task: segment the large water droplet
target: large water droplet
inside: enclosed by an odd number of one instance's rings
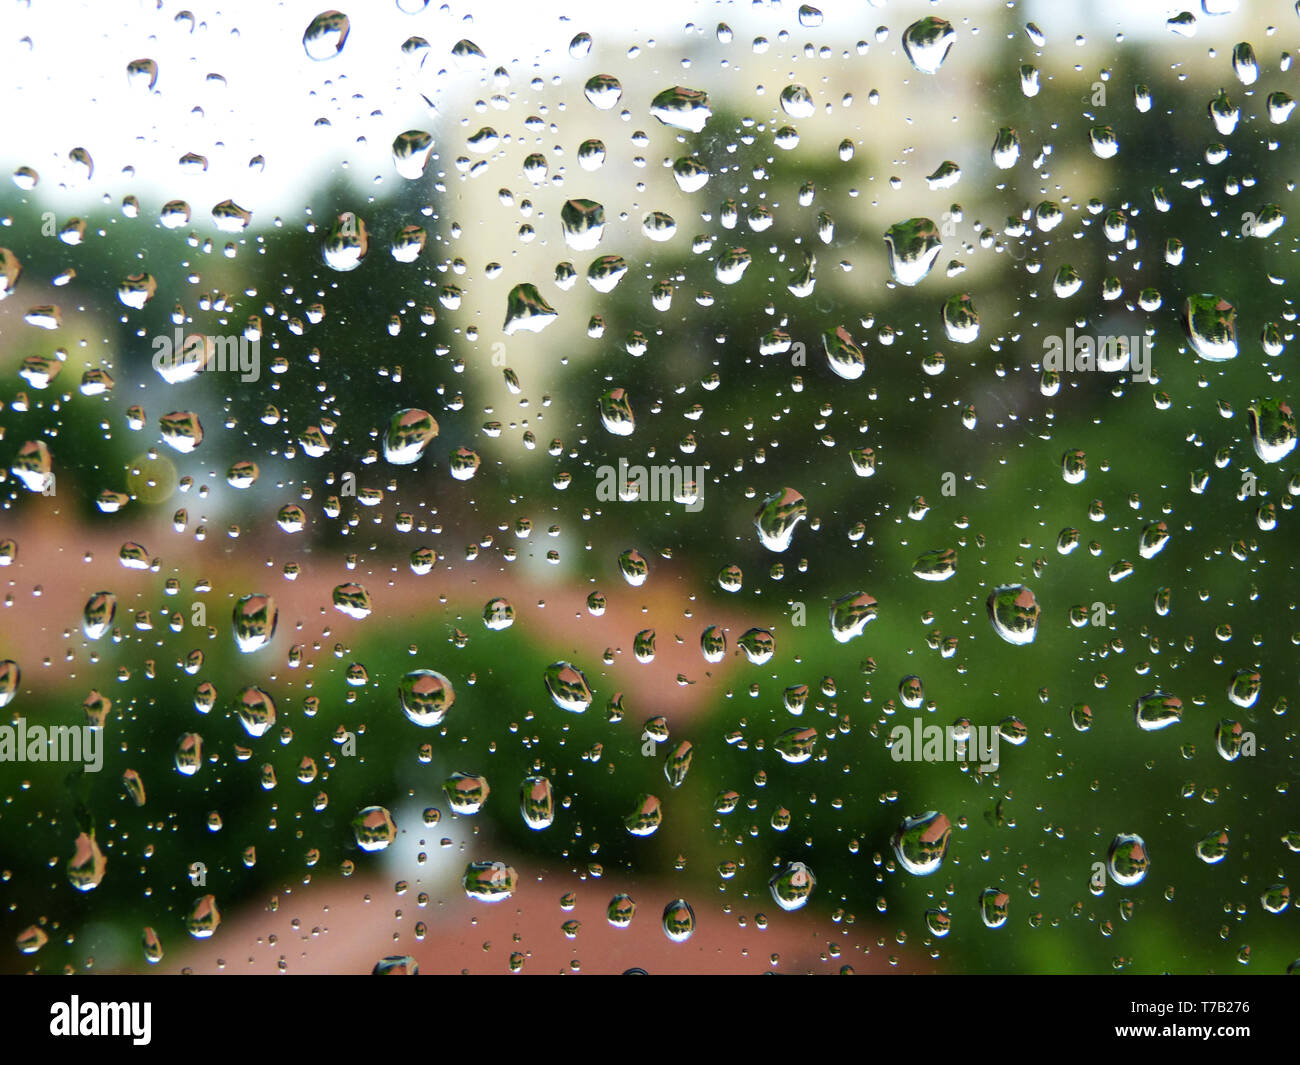
[[[630,436],[635,428],[635,417],[626,390],[622,388],[614,388],[603,393],[598,400],[598,408],[602,424],[607,431],[618,436]]]
[[[980,320],[970,295],[965,293],[951,296],[942,306],[942,318],[946,333],[950,341],[964,344],[973,343],[979,336]]]
[[[591,104],[601,110],[609,110],[617,105],[622,95],[622,87],[620,81],[611,75],[603,74],[597,74],[590,78],[584,86],[584,94]]]
[[[786,911],[798,910],[805,905],[815,889],[816,879],[811,869],[800,860],[790,863],[770,879],[769,888],[774,901]]]
[[[1008,919],[1008,911],[1010,896],[1000,889],[990,888],[981,893],[979,904],[981,918],[986,927],[993,929],[1002,927]]]
[[[443,790],[453,811],[462,816],[473,816],[481,811],[490,795],[491,789],[486,777],[480,774],[455,771],[443,783]]]
[[[907,286],[915,286],[927,276],[942,248],[938,228],[932,220],[924,217],[915,217],[894,224],[884,235],[889,254],[889,265],[891,273],[898,283]]]
[[[1133,834],[1120,834],[1115,837],[1110,846],[1108,854],[1108,870],[1112,879],[1121,886],[1130,887],[1139,884],[1144,878],[1148,870],[1149,858],[1145,842],[1140,836]]]
[[[683,784],[692,763],[694,751],[693,745],[688,741],[683,740],[667,754],[665,761],[664,768],[665,775],[671,786],[675,788],[679,787]]]
[[[648,794],[640,794],[633,808],[624,818],[625,829],[632,835],[642,837],[654,834],[661,825],[663,816],[661,801],[655,796]]]
[[[356,582],[348,582],[337,586],[333,589],[332,600],[335,609],[352,618],[359,620],[367,618],[372,611],[372,603],[369,594],[365,588]]]
[[[576,667],[566,662],[561,661],[549,665],[544,674],[544,684],[555,705],[560,709],[576,713],[583,713],[591,704],[593,696],[583,673]]]
[[[934,582],[946,581],[956,574],[957,560],[956,550],[949,548],[941,548],[927,551],[918,556],[913,566],[913,574],[923,580]]]
[[[1209,361],[1225,361],[1235,358],[1238,352],[1235,328],[1235,309],[1233,305],[1213,294],[1194,294],[1188,296],[1184,302],[1181,318],[1183,328],[1193,349],[1200,357]]]
[[[605,222],[605,209],[600,203],[587,199],[570,199],[563,204],[560,214],[563,235],[566,244],[572,249],[582,251],[594,249],[600,242],[604,234]]]
[[[945,815],[936,811],[930,811],[920,815],[908,817],[902,821],[891,840],[891,845],[900,864],[908,873],[917,876],[930,875],[938,870],[946,854],[951,834],[951,823]]]
[[[549,827],[553,822],[555,814],[555,805],[552,785],[549,777],[534,775],[526,778],[521,785],[520,797],[521,811],[525,824],[531,829],[539,831]]]
[[[373,852],[385,849],[396,839],[396,826],[388,810],[382,806],[370,806],[362,809],[353,817],[352,826],[357,845],[364,851]]]
[[[346,42],[350,28],[350,21],[346,15],[336,10],[328,10],[317,15],[307,27],[302,40],[305,51],[310,58],[316,61],[324,61],[335,57],[340,54]]]
[[[795,119],[811,117],[815,110],[815,104],[811,94],[805,86],[798,84],[789,84],[780,94],[780,105],[787,115]]]
[[[650,107],[651,114],[666,126],[695,133],[701,132],[712,114],[707,95],[704,91],[676,86],[664,90],[655,96]]]
[[[406,717],[415,724],[422,727],[432,727],[440,724],[455,701],[454,689],[449,679],[434,670],[420,669],[407,673],[398,684],[399,703]]]
[[[83,832],[76,839],[74,853],[67,863],[67,876],[70,884],[78,891],[85,892],[93,890],[99,886],[106,872],[107,860],[93,835]]]
[[[1252,403],[1248,410],[1250,429],[1254,449],[1262,461],[1270,464],[1280,462],[1295,449],[1297,441],[1297,422],[1294,410],[1286,400],[1266,398]]]
[[[499,902],[509,898],[514,892],[517,881],[517,874],[514,868],[503,861],[475,861],[468,864],[462,878],[462,887],[469,898],[482,902]]]
[[[851,592],[833,601],[830,607],[829,617],[831,633],[837,642],[845,643],[861,635],[867,625],[877,617],[877,601],[870,595],[864,592]]]
[[[368,253],[368,234],[364,221],[353,212],[347,211],[338,215],[322,242],[322,256],[328,266],[338,272],[350,272],[360,266]]]
[[[236,696],[234,707],[236,713],[247,734],[255,738],[262,736],[276,723],[276,709],[275,702],[269,694],[257,686],[247,686]]]
[[[1135,716],[1137,725],[1144,731],[1153,731],[1160,730],[1180,722],[1182,718],[1183,704],[1178,697],[1163,692],[1155,691],[1140,697],[1135,701]]]
[[[865,356],[845,327],[839,326],[822,333],[823,345],[830,368],[840,377],[847,380],[854,380],[862,376],[865,371]]]
[[[1013,127],[1001,127],[998,131],[991,152],[993,163],[1000,169],[1008,169],[1014,166],[1019,159],[1021,148],[1018,132]]]
[[[185,918],[186,929],[192,937],[198,939],[206,939],[214,935],[221,922],[221,915],[214,896],[209,894],[196,900]]]
[[[902,36],[902,42],[907,56],[914,68],[923,73],[936,74],[948,55],[956,36],[955,30],[950,23],[941,18],[931,16],[918,20],[907,27]]]
[[[696,919],[693,909],[685,899],[678,898],[668,903],[663,912],[662,924],[666,935],[672,942],[684,942],[692,936],[695,930]]]
[[[267,645],[274,637],[278,620],[278,609],[272,596],[253,592],[237,600],[233,613],[234,635],[238,649],[243,653],[252,653]]]
[[[399,134],[392,144],[392,153],[395,168],[401,177],[413,181],[422,178],[432,154],[434,143],[431,133],[421,130],[411,130]]]
[[[1235,672],[1232,677],[1228,687],[1228,696],[1231,702],[1240,707],[1247,709],[1255,705],[1260,693],[1262,685],[1262,675],[1258,670],[1250,669],[1243,669]]]
[[[92,594],[83,608],[82,629],[88,639],[97,640],[103,637],[111,626],[115,617],[117,601],[116,595],[109,591],[100,591]]]
[[[754,518],[754,522],[760,541],[768,550],[779,553],[789,549],[796,525],[807,517],[807,506],[804,497],[793,488],[786,487],[764,499]]]
[[[818,729],[811,727],[793,727],[784,731],[774,740],[773,745],[783,760],[792,764],[798,764],[806,762],[812,758],[818,738]]]
[[[417,408],[408,408],[396,412],[390,421],[384,440],[384,457],[392,465],[410,465],[418,460],[432,440],[438,435],[439,429],[438,423],[428,411]]]
[[[612,898],[608,905],[606,913],[609,924],[614,928],[623,929],[628,927],[634,918],[636,911],[635,901],[629,895],[621,893]]]
[[[519,283],[511,289],[507,299],[507,308],[503,331],[507,336],[522,330],[539,333],[558,317],[557,313],[540,294],[536,286],[530,283]]]
[[[1040,615],[1040,608],[1032,590],[1022,585],[1007,585],[996,588],[989,596],[987,602],[987,611],[994,630],[1006,642],[1017,645],[1025,645],[1033,642],[1036,636]]]

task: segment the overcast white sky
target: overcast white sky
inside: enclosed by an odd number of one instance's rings
[[[406,128],[439,129],[420,95],[448,105],[447,130],[470,102],[490,95],[484,76],[497,66],[508,67],[514,88],[524,91],[532,74],[591,73],[568,58],[567,43],[581,29],[596,39],[591,62],[626,63],[627,42],[641,43],[643,60],[680,70],[680,56],[654,53],[650,42],[679,42],[684,26],[695,21],[710,41],[719,19],[734,25],[738,55],[746,54],[755,31],[774,35],[782,28],[843,47],[888,24],[892,49],[905,22],[931,11],[959,22],[1003,6],[1002,0],[969,0],[934,5],[920,0],[823,0],[824,26],[801,31],[792,1],[755,9],[748,0],[704,3],[670,0],[639,4],[592,0],[497,0],[429,6],[418,15],[403,13],[396,0],[343,0],[352,26],[343,54],[325,62],[310,61],[300,43],[305,27],[324,7],[323,0],[233,0],[217,5],[188,0],[0,0],[0,97],[6,104],[0,163],[8,175],[18,164],[34,167],[42,176],[37,198],[57,210],[85,204],[88,196],[136,194],[149,213],[164,199],[186,199],[200,224],[214,203],[230,198],[254,212],[254,229],[266,225],[275,214],[298,217],[304,191],[345,154],[360,185],[396,181],[388,156],[392,137]],[[1129,37],[1171,38],[1162,21],[1181,7],[1161,0],[1026,0],[1021,7],[1049,33],[1049,47],[1066,47],[1082,24],[1110,39],[1123,18]],[[97,169],[89,188],[59,188],[70,176],[66,153],[78,145],[90,151]],[[449,52],[462,36],[474,40],[488,56],[487,70],[458,70]],[[141,57],[155,59],[160,72],[153,92],[128,85],[126,66]],[[428,59],[420,70],[403,61],[400,45],[412,35],[429,41]],[[188,151],[208,158],[206,174],[182,173],[177,160]],[[1219,39],[1239,17],[1201,18],[1207,34]],[[197,19],[193,27],[175,20],[187,3]],[[265,172],[250,171],[249,160],[265,155]],[[1293,13],[1278,0],[1278,19]]]

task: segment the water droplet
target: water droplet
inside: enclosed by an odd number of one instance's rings
[[[107,859],[92,834],[81,832],[75,842],[73,855],[69,859],[67,865],[67,876],[70,884],[78,891],[85,892],[93,890],[99,886],[105,876],[107,865]]]
[[[251,653],[265,647],[274,637],[278,620],[278,609],[273,598],[260,593],[253,593],[242,597],[237,601],[233,613],[234,636],[240,653]]]
[[[609,924],[614,928],[625,929],[631,924],[636,912],[636,905],[633,899],[627,894],[620,893],[612,898],[608,905],[606,913]]]
[[[560,709],[575,713],[582,713],[590,707],[593,697],[585,677],[578,668],[566,662],[561,661],[548,666],[544,674],[544,684],[555,705]]]
[[[308,26],[302,39],[304,48],[308,56],[315,61],[324,61],[335,57],[340,54],[346,42],[351,27],[347,15],[335,10],[328,10],[317,15]]]
[[[539,293],[535,285],[528,283],[522,283],[514,286],[508,295],[506,316],[502,331],[508,336],[521,330],[539,333],[558,316],[556,312]]]
[[[163,415],[159,421],[160,432],[162,440],[178,452],[187,453],[194,451],[203,442],[204,432],[198,415],[192,411],[174,411]]]
[[[479,68],[486,60],[485,54],[476,43],[468,39],[461,39],[451,48],[451,53],[456,64],[461,70],[473,70]]]
[[[790,911],[801,909],[807,902],[816,887],[816,879],[811,869],[804,862],[796,861],[790,863],[770,879],[769,888],[773,899],[783,910]]]
[[[1144,731],[1153,731],[1160,730],[1180,722],[1182,718],[1183,704],[1178,697],[1159,691],[1154,691],[1138,698],[1135,703],[1135,716],[1137,725]]]
[[[1009,169],[1017,163],[1021,150],[1021,146],[1018,133],[1013,127],[1000,127],[991,150],[992,161],[1000,169]]]
[[[894,280],[905,286],[915,286],[928,275],[942,248],[938,229],[933,221],[927,218],[917,217],[896,223],[885,233],[884,239],[888,248],[889,267]]]
[[[502,901],[511,897],[516,887],[517,875],[515,869],[503,861],[475,861],[468,864],[462,878],[462,886],[467,896],[477,901],[490,903]]]
[[[675,788],[680,787],[684,782],[692,763],[694,750],[693,745],[688,741],[682,741],[672,750],[666,756],[664,767],[665,775],[671,786]]]
[[[907,27],[902,36],[902,41],[906,55],[915,69],[925,74],[936,74],[946,59],[957,34],[950,23],[941,18],[931,16],[918,20]]]
[[[755,627],[747,630],[737,641],[737,645],[744,653],[751,664],[760,665],[765,664],[773,657],[775,649],[774,637],[769,630]]]
[[[276,707],[273,699],[268,693],[256,686],[248,686],[241,690],[235,700],[234,709],[247,734],[255,738],[264,735],[276,722]]]
[[[572,249],[582,251],[594,249],[600,242],[603,236],[605,227],[605,209],[600,203],[587,199],[570,199],[562,205],[560,215],[563,235],[566,244]]]
[[[699,160],[689,157],[683,157],[675,161],[673,168],[674,178],[681,191],[688,193],[694,192],[704,187],[711,175],[709,168]]]
[[[891,839],[891,846],[901,866],[909,873],[915,876],[930,875],[939,869],[946,854],[951,834],[951,823],[945,815],[936,811],[930,811],[920,815],[908,817],[903,820]]]
[[[1271,464],[1280,462],[1295,449],[1297,441],[1297,423],[1294,410],[1286,400],[1266,398],[1252,403],[1248,409],[1249,420],[1252,442],[1256,453],[1263,462]]]
[[[1149,858],[1145,842],[1140,836],[1132,834],[1120,834],[1115,837],[1110,846],[1108,854],[1108,868],[1111,878],[1122,887],[1132,887],[1142,882],[1148,870]]]
[[[590,34],[585,32],[580,32],[571,39],[568,49],[571,58],[578,60],[585,59],[590,52],[592,45],[592,38]]]
[[[115,617],[117,601],[116,595],[109,591],[100,591],[92,594],[83,608],[82,629],[88,639],[97,640],[103,637],[109,630]]]
[[[1228,696],[1231,702],[1242,708],[1249,708],[1254,706],[1259,696],[1262,685],[1262,675],[1258,670],[1246,669],[1240,669],[1233,674],[1228,687]]]
[[[829,618],[831,632],[835,640],[840,643],[846,643],[862,634],[866,626],[877,618],[877,601],[870,595],[864,592],[851,592],[834,600],[831,605]]]
[[[719,282],[729,285],[738,283],[752,262],[752,255],[745,247],[735,247],[726,250],[718,258],[715,269],[715,275]]]
[[[1097,125],[1092,127],[1089,132],[1089,140],[1093,154],[1100,159],[1108,159],[1113,157],[1119,152],[1119,143],[1113,128],[1107,125]]]
[[[187,732],[178,738],[174,753],[174,765],[178,772],[185,776],[191,776],[196,775],[202,764],[202,736],[195,732]]]
[[[801,764],[812,758],[818,738],[818,729],[811,727],[793,727],[784,731],[774,740],[773,745],[783,760],[792,764]]]
[[[540,775],[526,777],[521,786],[520,795],[521,811],[525,824],[532,830],[539,831],[548,827],[554,822],[555,808],[552,784],[549,778]]]
[[[1212,865],[1220,863],[1227,857],[1230,847],[1230,840],[1227,828],[1222,828],[1211,832],[1196,843],[1195,850],[1198,857],[1206,864]]]
[[[830,368],[840,377],[847,380],[854,380],[862,376],[865,371],[865,356],[845,327],[839,326],[822,333],[823,345]]]
[[[483,775],[455,771],[443,782],[443,790],[453,811],[461,816],[471,816],[480,812],[489,797],[491,789],[487,780]]]
[[[643,584],[648,576],[648,566],[646,560],[637,550],[629,548],[622,552],[618,558],[618,568],[628,584],[635,587]]]
[[[695,133],[701,132],[712,114],[707,95],[704,91],[676,86],[664,90],[655,96],[650,107],[651,114],[666,126]]]
[[[964,344],[973,343],[979,335],[980,319],[969,294],[960,294],[950,297],[942,306],[942,318],[946,333],[950,341]]]
[[[364,220],[349,210],[338,215],[322,242],[322,255],[325,262],[331,269],[340,272],[349,272],[359,267],[368,253],[368,235]]]
[[[192,937],[198,939],[206,939],[214,935],[221,922],[221,916],[214,895],[208,894],[195,901],[185,919],[186,929]]]
[[[770,551],[780,553],[789,548],[797,524],[807,517],[807,507],[804,497],[792,488],[787,487],[765,498],[753,519],[761,544]]]
[[[986,927],[993,929],[1002,927],[1008,919],[1009,895],[999,889],[990,888],[982,892],[979,901],[980,912],[982,920]]]
[[[622,95],[622,87],[620,81],[611,75],[603,74],[597,74],[590,78],[584,86],[584,93],[587,99],[592,105],[601,110],[609,110],[617,105]]]
[[[626,390],[622,388],[614,388],[602,394],[598,401],[598,408],[602,424],[607,431],[616,436],[630,436],[635,428],[635,417]]]
[[[662,811],[661,802],[655,795],[641,794],[637,799],[632,811],[625,816],[624,823],[626,830],[632,835],[642,837],[654,834],[662,824]]]
[[[1016,645],[1025,645],[1033,642],[1036,637],[1040,615],[1040,607],[1033,592],[1024,585],[1006,585],[997,587],[989,596],[987,602],[987,611],[994,630],[1006,642]]]
[[[431,727],[441,724],[454,702],[455,695],[452,683],[440,673],[426,669],[418,669],[405,674],[398,684],[399,703],[406,717],[415,724],[422,727]]]
[[[956,574],[957,556],[955,550],[950,548],[941,548],[927,551],[918,556],[913,566],[913,574],[923,580],[934,582],[946,581]]]
[[[357,845],[366,852],[374,852],[386,849],[396,839],[396,826],[388,810],[382,806],[368,806],[357,812],[352,821],[353,832]]]
[[[420,130],[409,130],[398,135],[392,143],[392,154],[395,168],[401,177],[413,181],[422,178],[433,151],[434,143],[431,133]]]
[[[815,112],[815,104],[810,92],[805,86],[798,84],[789,84],[782,91],[779,98],[781,106],[785,113],[791,117],[797,119],[810,117]]]
[[[439,433],[438,423],[428,411],[417,408],[409,408],[397,411],[390,421],[384,440],[384,458],[393,465],[410,465],[419,459],[429,444]]]
[[[662,924],[667,937],[674,942],[683,942],[689,939],[694,933],[696,920],[693,909],[685,899],[678,898],[668,903],[663,912]]]
[[[334,587],[332,594],[332,601],[336,610],[352,618],[359,620],[364,619],[369,616],[372,611],[372,604],[369,594],[363,586],[354,582],[349,582]]]

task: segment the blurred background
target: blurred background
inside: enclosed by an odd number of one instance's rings
[[[1300,845],[1295,799],[1295,458],[1254,446],[1253,404],[1275,442],[1293,441],[1295,117],[1300,14],[1290,2],[1123,3],[661,3],[654,6],[376,3],[324,18],[316,4],[2,3],[0,88],[8,102],[0,190],[0,695],[10,724],[103,725],[104,769],[0,761],[0,881],[5,971],[420,972],[1284,972],[1300,955],[1288,884]],[[1152,339],[1153,382],[1107,372],[1043,373],[1044,341],[1067,330]],[[914,720],[1000,729],[1000,768],[893,759],[890,730]],[[257,343],[257,379],[213,368],[172,384],[151,360],[177,330]],[[703,467],[698,504],[601,498],[601,468],[629,464]],[[919,285],[896,281],[883,235],[908,219],[928,219],[942,247]],[[1201,358],[1179,316],[1199,294],[1231,305],[1236,358]],[[1042,612],[1032,644],[1000,639],[985,602],[1002,585],[1028,585]],[[903,864],[893,841],[905,819],[932,812],[947,851],[923,876]],[[764,500],[790,489],[807,506],[785,552],[766,548],[754,525]],[[442,677],[445,718],[424,728],[403,712],[402,678],[419,669]],[[708,94],[702,129],[666,125],[650,102],[674,85]],[[241,652],[233,619],[247,596],[273,598],[273,638]],[[409,466],[392,462],[390,423],[411,408],[434,418]],[[571,663],[591,690],[586,712],[566,712],[543,681],[553,663]],[[854,640],[833,638],[831,603],[865,592],[877,614]],[[470,863],[498,863],[510,897],[484,903],[465,888]],[[1170,728],[1139,728],[1134,704],[1158,691],[1182,702]],[[861,377],[834,371],[822,337],[842,328],[863,356]],[[519,801],[526,777],[549,782],[552,821],[530,828]],[[787,912],[770,883],[797,862],[816,887]],[[565,237],[565,205],[599,204],[604,229]],[[1112,842],[1140,836],[1140,874],[1113,876]],[[528,284],[555,320],[508,328]],[[635,428],[603,420],[601,397],[625,389]],[[919,558],[952,551],[950,580],[918,579]],[[943,310],[969,297],[969,329],[946,330]],[[726,638],[721,661],[701,654],[709,627]],[[991,152],[998,137],[1021,147],[1005,170]],[[664,929],[689,903],[693,935]]]

